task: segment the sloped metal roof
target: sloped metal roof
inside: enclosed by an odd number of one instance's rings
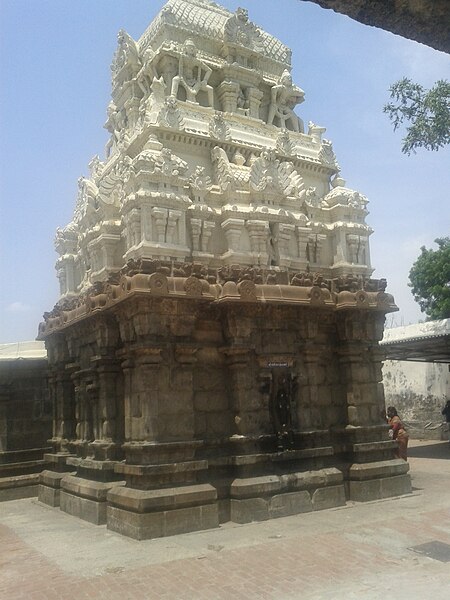
[[[450,363],[450,319],[440,320],[389,329],[385,330],[384,336],[380,344],[386,353],[386,358],[390,360],[405,360],[423,362],[431,362]]]
[[[28,341],[26,342],[19,342],[0,344],[0,362],[4,361],[27,360],[42,360],[47,358],[47,354],[44,342],[38,341]]]

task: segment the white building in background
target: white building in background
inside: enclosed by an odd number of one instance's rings
[[[408,427],[411,437],[431,439],[447,439],[445,418],[443,419],[441,412],[450,395],[450,319],[445,319],[390,329],[386,329],[381,344],[390,359],[385,361],[383,369],[383,381],[385,393],[386,406],[395,406]]]

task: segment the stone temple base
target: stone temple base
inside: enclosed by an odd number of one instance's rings
[[[44,455],[44,459],[48,469],[43,470],[40,474],[39,478],[38,495],[38,500],[44,504],[53,507],[60,507],[60,498],[61,480],[68,475],[74,473],[74,469],[67,465],[67,460],[72,455],[65,453],[49,453]]]
[[[393,460],[376,462],[361,464],[353,464],[349,470],[348,493],[349,499],[355,501],[369,501],[412,493],[411,480],[408,474],[409,468],[409,464],[401,459],[395,459]]]
[[[216,501],[217,493],[214,487],[208,484],[200,484],[173,488],[150,490],[139,490],[127,488],[114,488],[108,493],[107,528],[118,533],[140,540],[179,534],[218,527],[219,523],[218,506]]]
[[[84,479],[70,475],[61,480],[60,505],[61,510],[67,513],[97,525],[106,524],[107,501],[106,501],[108,492],[112,486],[117,486],[119,482],[110,482],[106,483]]]
[[[38,494],[39,474],[44,466],[43,453],[49,448],[37,448],[33,449],[25,449],[21,450],[0,452],[0,501],[6,501],[37,496]]]
[[[138,540],[213,528],[226,521],[246,523],[342,506],[347,500],[366,501],[411,492],[407,464],[394,458],[395,442],[388,439],[388,427],[381,414],[384,406],[381,366],[383,355],[377,343],[382,336],[385,313],[394,309],[393,298],[381,291],[350,291],[330,282],[328,287],[290,285],[287,272],[284,284],[258,284],[246,279],[213,284],[208,280],[154,272],[121,275],[120,285],[112,284],[103,295],[94,290],[88,302],[48,321],[47,343],[55,356],[67,356],[67,361],[53,365],[64,385],[55,388],[56,431],[70,429],[67,423],[77,424],[68,437],[52,442],[55,448],[70,448],[74,453],[48,455],[52,470],[42,474],[40,500],[73,515]]]
[[[0,478],[0,502],[14,500],[24,498],[34,497],[38,495],[38,490],[39,474],[32,474],[28,475],[25,475]]]
[[[246,479],[236,479],[231,483],[230,516],[231,520],[238,523],[246,523],[252,521],[259,521],[345,505],[345,492],[342,473],[335,468],[317,470],[280,476],[265,476]]]
[[[67,459],[68,465],[77,468],[77,475],[67,475],[61,479],[60,506],[62,511],[97,525],[106,524],[107,502],[107,493],[113,487],[124,485],[125,481],[118,481],[118,476],[114,473],[115,461],[100,461],[89,459],[72,458]]]

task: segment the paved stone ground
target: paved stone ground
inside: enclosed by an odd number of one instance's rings
[[[139,542],[121,536],[39,504],[35,498],[0,503],[0,599],[15,600],[115,599],[194,600],[262,599],[267,600],[391,600],[448,600],[450,596],[450,448],[448,442],[411,442],[410,457],[413,493],[405,497],[367,503],[350,504],[345,507],[246,525],[226,524],[219,529]],[[440,560],[415,552],[411,547],[430,542],[449,544]]]

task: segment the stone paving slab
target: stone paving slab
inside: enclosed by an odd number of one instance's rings
[[[414,442],[411,451],[410,465],[414,491],[408,496],[362,504],[352,503],[344,507],[244,525],[226,524],[218,529],[138,542],[69,516],[55,508],[46,507],[33,498],[1,503],[0,510],[0,597],[10,600],[56,600],[94,598],[103,599],[207,600],[250,599],[279,600],[301,599],[312,600],[381,600],[448,599],[450,595],[450,564],[413,552],[412,547],[435,542],[450,545],[450,448],[447,442]]]

